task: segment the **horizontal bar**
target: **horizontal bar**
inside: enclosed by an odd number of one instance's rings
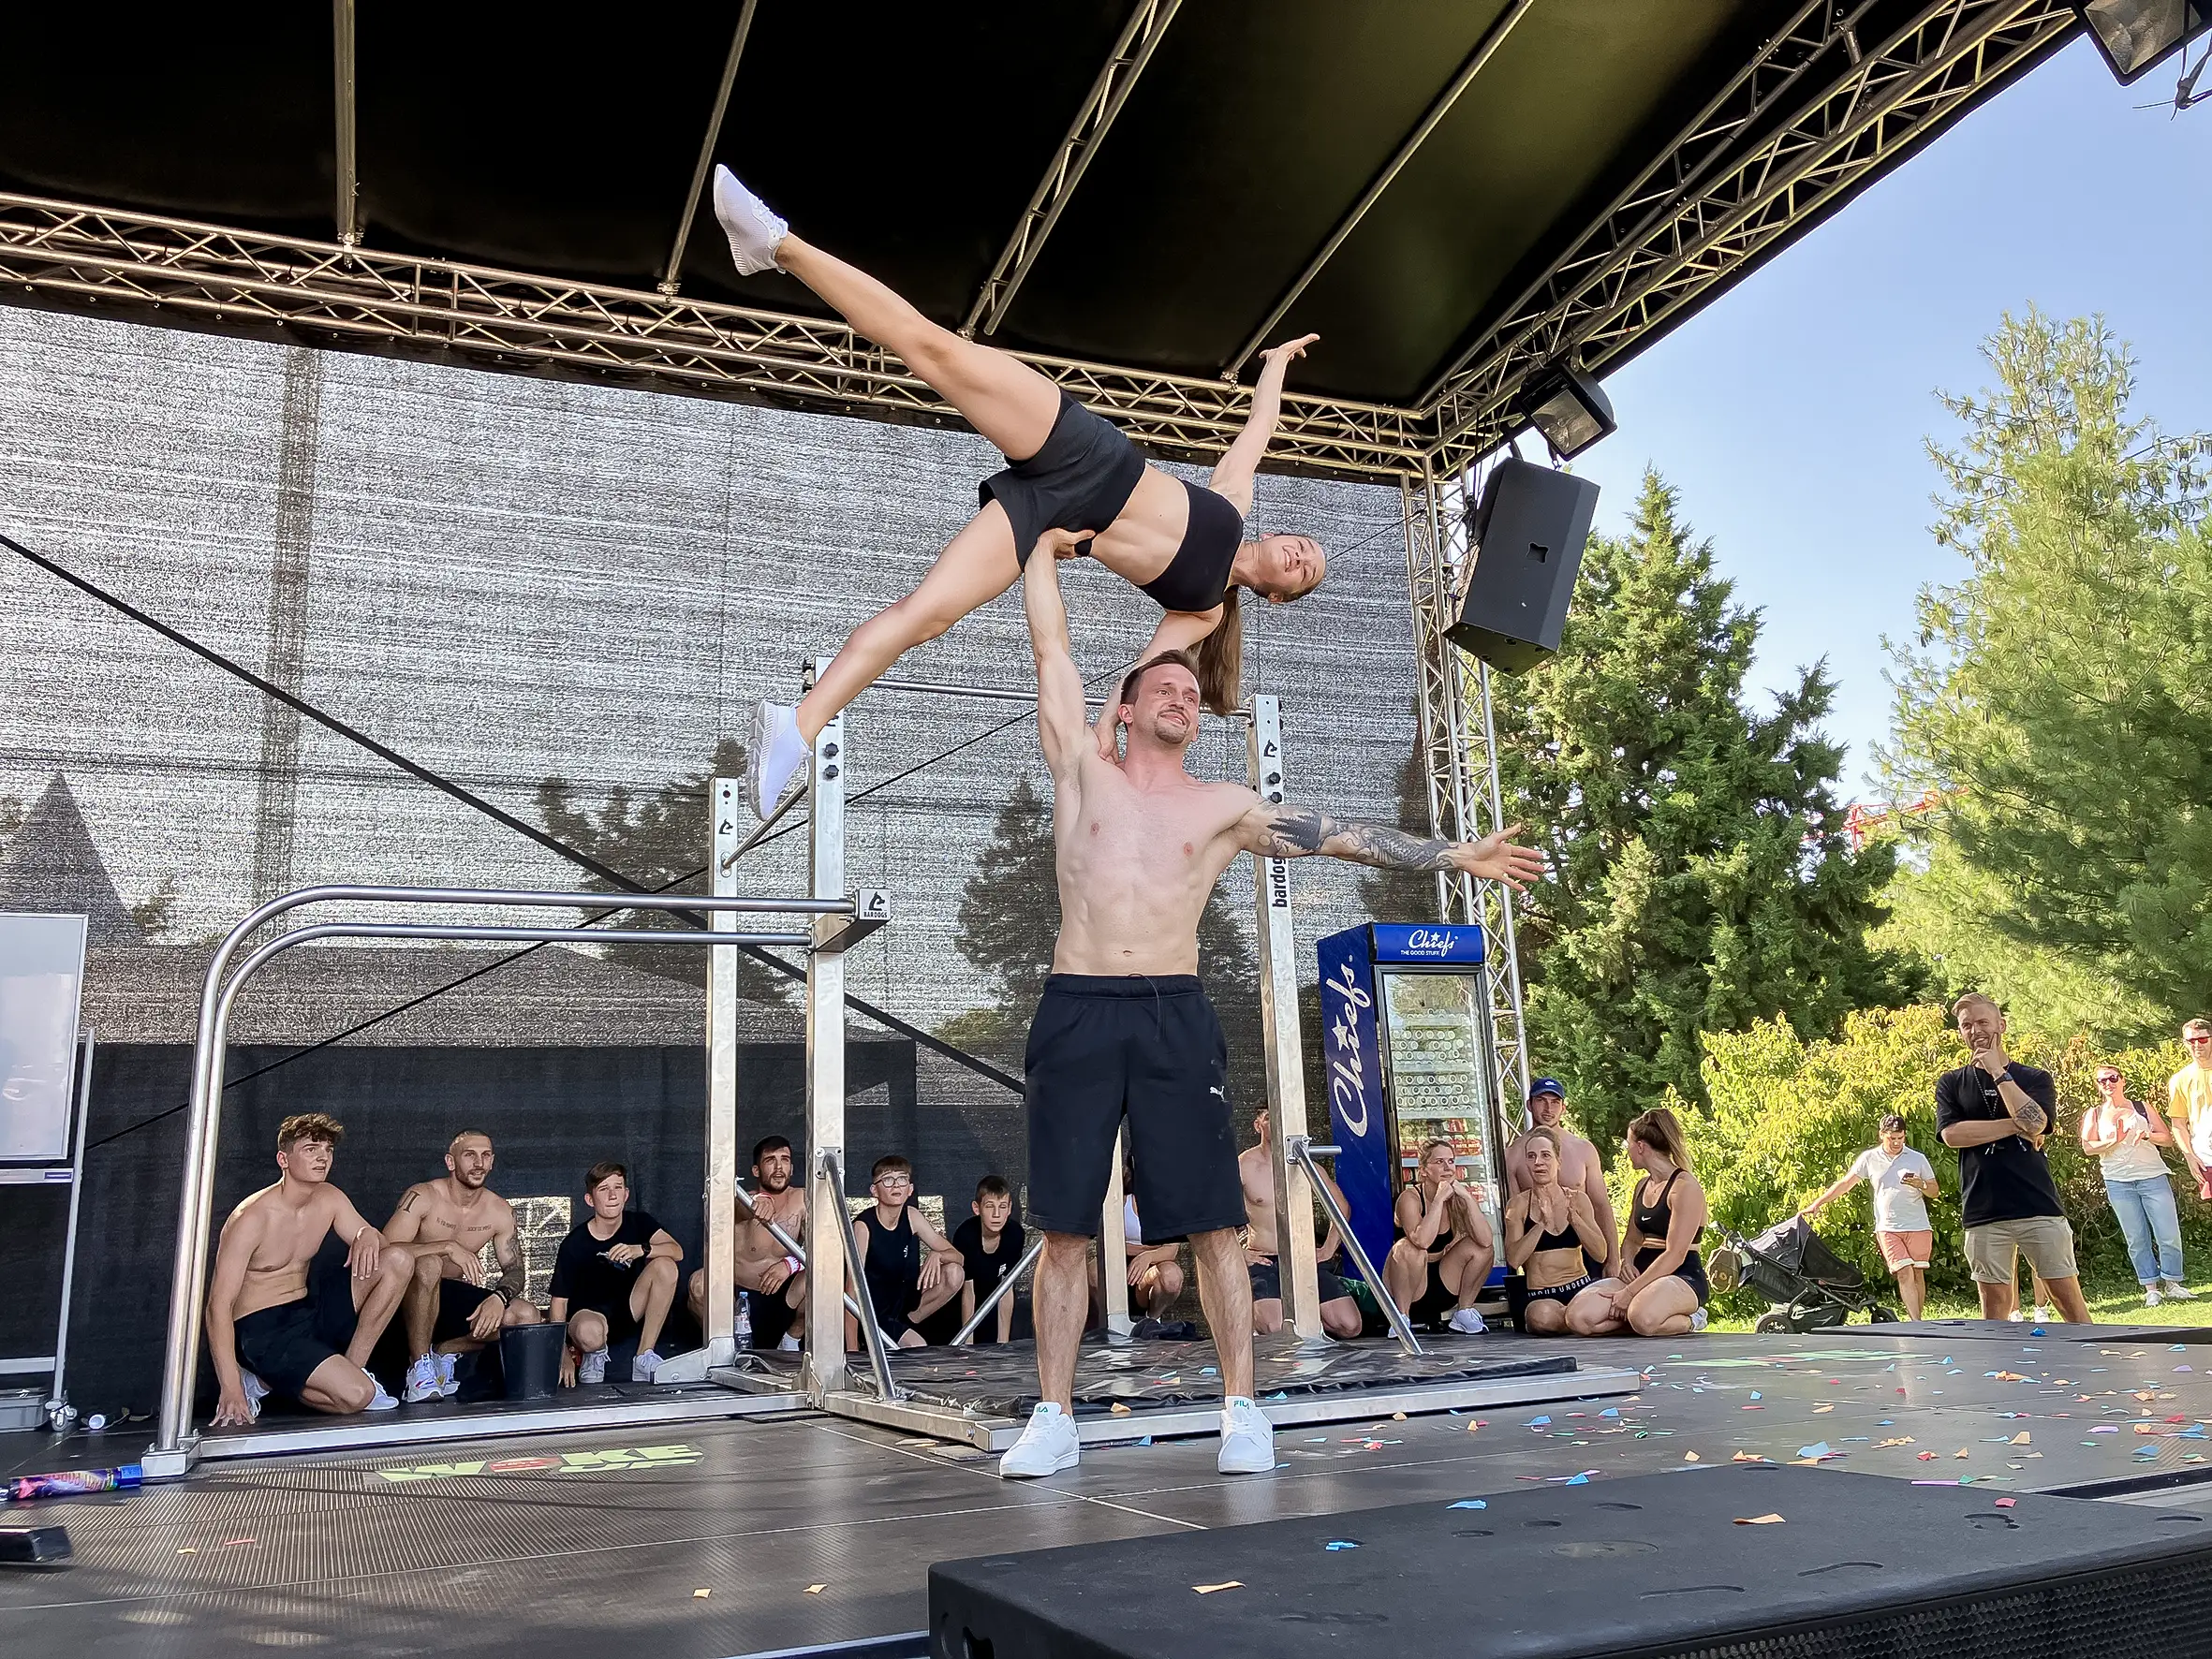
[[[53,1356],[38,1357],[22,1357],[0,1359],[0,1374],[37,1374],[49,1373],[53,1370],[55,1359]]]
[[[1009,688],[968,685],[952,683],[885,676],[871,683],[867,690],[888,690],[987,700],[1015,704],[1035,705],[1037,693]],[[1247,721],[1251,718],[1248,709],[1240,707],[1220,717]],[[1104,707],[1106,699],[1102,696],[1086,696],[1086,707]]]
[[[64,1186],[73,1183],[73,1168],[68,1166],[52,1167],[0,1167],[0,1185],[26,1184]]]
[[[327,937],[395,938],[554,943],[599,943],[714,945],[772,945],[798,947],[811,947],[811,934],[797,931],[726,932],[688,929],[648,929],[539,928],[481,924],[336,923],[313,924],[282,936],[295,943]]]
[[[295,908],[303,903],[343,901],[582,909],[612,911],[636,908],[744,913],[851,915],[854,907],[851,900],[776,899],[672,894],[420,888],[333,884],[302,888],[284,896],[283,907]]]

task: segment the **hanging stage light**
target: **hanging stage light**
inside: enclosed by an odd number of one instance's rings
[[[2131,83],[2212,25],[2212,0],[2072,0],[2073,9],[2080,15],[2116,78],[2123,84]]]
[[[1571,458],[1618,429],[1610,401],[1595,381],[1566,363],[1555,364],[1535,381],[1522,405],[1524,426],[1532,426],[1541,434],[1555,455],[1561,460]]]

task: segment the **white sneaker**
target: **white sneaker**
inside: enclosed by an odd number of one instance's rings
[[[1224,1474],[1253,1474],[1272,1471],[1276,1463],[1272,1425],[1253,1400],[1233,1396],[1225,1401],[1222,1415],[1222,1438],[1217,1459],[1217,1472]]]
[[[2163,1293],[2166,1299],[2172,1300],[2185,1300],[2193,1299],[2194,1293],[2179,1281],[2166,1280],[2163,1284]]]
[[[609,1351],[603,1347],[586,1354],[582,1358],[578,1369],[578,1381],[582,1384],[596,1385],[604,1383],[609,1360]]]
[[[457,1378],[457,1356],[450,1353],[435,1354],[439,1376],[439,1391],[444,1398],[452,1398],[458,1394],[460,1387]]]
[[[2039,1304],[2034,1307],[2034,1321],[2040,1324],[2048,1324],[2057,1322],[2057,1315],[2053,1309],[2045,1305]]]
[[[801,1352],[803,1344],[800,1339],[787,1332],[780,1340],[777,1345],[778,1351],[791,1353]]]
[[[641,1350],[634,1357],[631,1365],[631,1381],[651,1383],[664,1360],[655,1350]]]
[[[787,221],[774,213],[725,167],[717,165],[715,172],[713,197],[715,216],[726,233],[738,274],[750,275],[776,268],[775,254],[789,228]]]
[[[758,707],[748,756],[745,786],[747,799],[759,819],[769,819],[791,782],[809,758],[811,748],[797,730],[794,707],[763,700]]]
[[[1707,1310],[1701,1306],[1693,1310],[1691,1316],[1691,1332],[1700,1332],[1706,1329],[1708,1321]]]
[[[2160,1306],[2164,1299],[2157,1284],[2144,1286],[2144,1299],[2146,1309]]]
[[[242,1369],[241,1374],[242,1386],[248,1406],[250,1419],[257,1420],[261,1414],[261,1402],[270,1393],[269,1387],[256,1373]]]
[[[1463,1334],[1482,1334],[1486,1329],[1485,1322],[1478,1311],[1471,1308],[1454,1310],[1448,1322],[1451,1330]]]
[[[443,1398],[443,1390],[437,1356],[426,1354],[417,1358],[410,1365],[403,1392],[407,1403],[417,1403]]]
[[[2007,1316],[2008,1320],[2012,1322],[2026,1322],[2028,1315],[2016,1306]]]
[[[998,1471],[1002,1478],[1033,1478],[1046,1476],[1076,1466],[1080,1459],[1080,1441],[1073,1419],[1054,1402],[1040,1402],[1017,1442],[1003,1454]]]
[[[396,1409],[401,1402],[387,1391],[372,1373],[373,1398],[366,1410],[376,1412]]]

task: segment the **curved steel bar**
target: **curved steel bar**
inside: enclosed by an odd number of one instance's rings
[[[1309,1179],[1314,1195],[1329,1212],[1343,1241],[1381,1305],[1397,1341],[1409,1356],[1422,1356],[1425,1351],[1413,1331],[1406,1314],[1398,1307],[1380,1273],[1377,1270],[1316,1163],[1315,1157],[1340,1155],[1335,1146],[1315,1146],[1307,1137],[1295,1137],[1285,1140],[1286,1151],[1301,1164]]]
[[[863,1265],[848,1250],[845,1255],[850,1294],[857,1301],[859,1326],[867,1347],[872,1376],[878,1398],[887,1402],[904,1400],[907,1392],[892,1379],[885,1340],[864,1279]],[[846,1211],[844,1173],[837,1151],[826,1148],[817,1154],[818,1178],[826,1185],[835,1203],[833,1213],[842,1215]],[[813,1332],[809,1340],[818,1343],[840,1339],[841,1333],[825,1334]]]
[[[1011,1270],[1008,1272],[947,1345],[970,1345],[975,1333],[1000,1300],[1012,1291],[1021,1278],[1034,1264],[1044,1249],[1044,1239],[1040,1233]]]
[[[414,903],[576,909],[607,912],[634,908],[806,915],[852,915],[852,900],[770,899],[663,894],[626,894],[326,884],[295,890],[258,906],[231,929],[215,950],[205,973],[199,1005],[186,1130],[186,1157],[172,1280],[163,1391],[154,1451],[181,1451],[189,1425],[191,1393],[200,1333],[200,1304],[207,1273],[222,1051],[217,1040],[218,1016],[236,993],[228,971],[233,956],[247,938],[273,918],[303,906],[323,903]],[[687,943],[693,933],[655,931],[647,943]],[[742,943],[742,934],[697,932],[700,942]],[[621,938],[612,931],[592,931],[585,935],[594,943]],[[431,936],[479,937],[465,931]],[[254,966],[268,959],[257,951]],[[544,930],[564,934],[583,930]]]

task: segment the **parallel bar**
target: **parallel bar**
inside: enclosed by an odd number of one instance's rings
[[[1532,6],[1534,0],[1513,0],[1509,9],[1491,26],[1416,126],[1337,225],[1332,234],[1236,355],[1223,366],[1224,377],[1233,378],[1315,279],[1437,127]]]
[[[1012,1292],[1022,1278],[1034,1265],[1043,1251],[1044,1240],[1041,1233],[1028,1246],[1022,1257],[978,1307],[975,1314],[953,1337],[950,1345],[958,1346],[971,1343],[975,1333],[982,1325],[985,1319],[1002,1299]]]
[[[757,7],[757,0],[744,0],[691,181],[670,255],[656,291],[671,296],[678,292],[682,266],[689,234],[713,163],[728,105]]]
[[[862,1270],[863,1264],[848,1254],[846,1258],[848,1282],[857,1312],[857,1322],[878,1400],[895,1402],[905,1399],[905,1391],[893,1381],[889,1367],[888,1347]],[[820,1181],[827,1185],[840,1213],[844,1211],[845,1177],[840,1153],[833,1149],[821,1152],[818,1161]],[[841,1354],[843,1342],[842,1321],[838,1321],[834,1340]],[[841,1239],[852,1224],[848,1219],[839,1232]],[[813,1335],[810,1317],[809,1344]],[[815,1279],[809,1278],[810,1292]]]
[[[1256,921],[1265,1083],[1270,1112],[1269,1160],[1276,1206],[1278,1274],[1289,1321],[1299,1339],[1310,1343],[1329,1340],[1320,1317],[1310,1183],[1305,1171],[1286,1155],[1288,1142],[1307,1136],[1306,1108],[1298,998],[1297,943],[1290,894],[1290,874],[1286,861],[1255,857]],[[1275,696],[1254,695],[1246,751],[1252,785],[1265,801],[1279,803],[1285,800],[1285,770],[1279,707]]]
[[[356,0],[332,0],[334,98],[335,117],[335,227],[340,244],[349,248],[359,243],[356,55]]]
[[[988,333],[995,333],[1104,138],[1172,22],[1182,0],[1140,0],[1031,198],[1014,231],[978,294],[960,330],[965,334]]]
[[[1305,1174],[1313,1189],[1334,1219],[1353,1259],[1383,1308],[1397,1341],[1408,1355],[1419,1356],[1425,1352],[1414,1332],[1405,1313],[1398,1308],[1383,1278],[1366,1254],[1346,1214],[1342,1211],[1314,1161],[1316,1155],[1336,1156],[1338,1149],[1333,1146],[1316,1147],[1303,1135],[1287,1150]]]

